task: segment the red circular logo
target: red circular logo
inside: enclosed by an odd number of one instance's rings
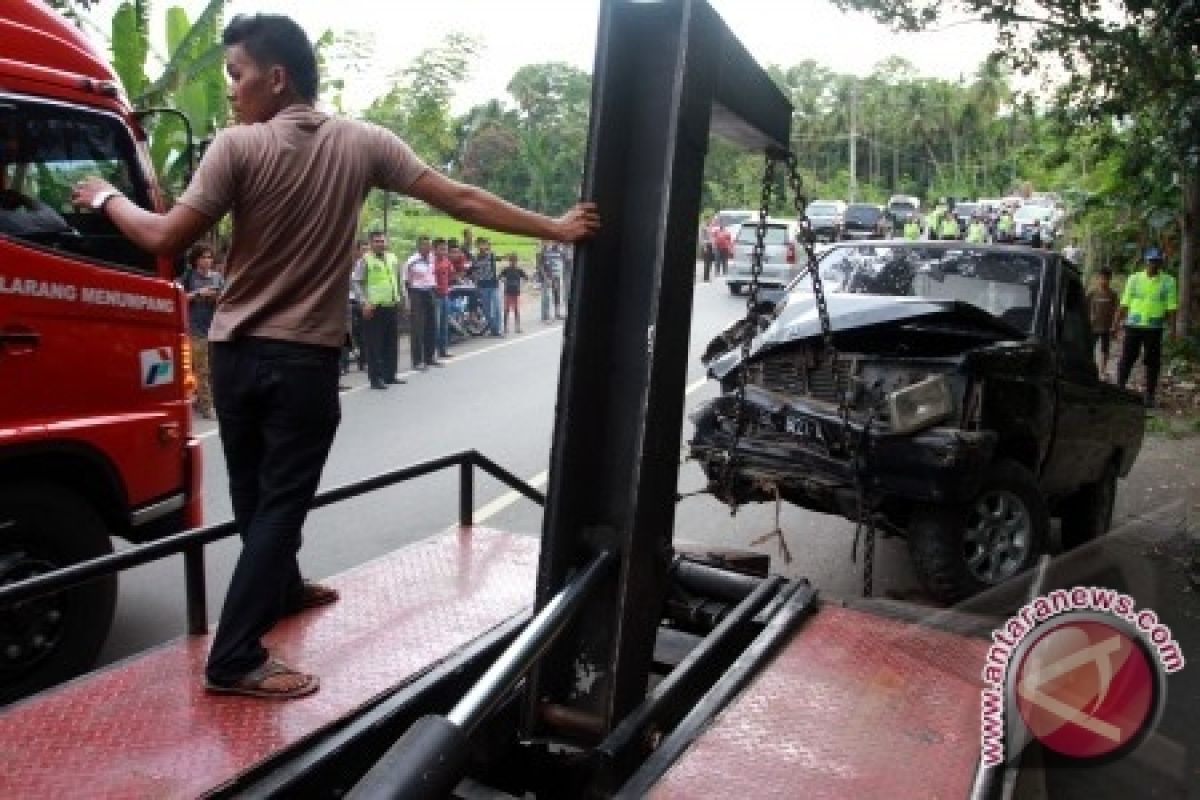
[[[1066,756],[1083,759],[1101,758],[1139,739],[1152,722],[1158,700],[1157,673],[1147,650],[1134,636],[1115,624],[1088,617],[1064,617],[1037,635],[1019,663],[1013,688],[1019,713],[1031,734],[1047,747]]]

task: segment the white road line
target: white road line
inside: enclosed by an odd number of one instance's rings
[[[515,338],[463,354],[455,356],[451,359],[443,362],[446,367],[451,367],[468,359],[531,340],[556,332],[562,332],[562,326],[553,326],[535,333],[521,334],[519,338]],[[219,434],[219,429],[214,428],[211,430],[195,434],[196,439],[205,439]],[[362,385],[339,393],[343,396],[358,393],[367,389],[368,385]],[[403,380],[420,374],[417,370],[409,370],[397,376]]]
[[[473,517],[475,524],[480,524],[525,496],[511,489],[473,512]],[[548,480],[548,469],[530,478],[526,481],[532,488],[540,489],[544,487]]]
[[[510,490],[477,509],[473,513],[474,524],[481,524],[525,496],[514,490]],[[526,480],[527,483],[535,488],[540,489],[544,487],[548,480],[548,470],[545,470]],[[687,386],[685,390],[685,396],[690,395],[708,383],[708,378],[704,377]]]

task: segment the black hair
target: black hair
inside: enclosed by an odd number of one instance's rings
[[[1105,277],[1111,278],[1113,274],[1112,270],[1108,267],[1104,267],[1099,270],[1099,275]]]
[[[371,231],[368,235],[368,239],[373,239],[378,237],[382,237],[386,238],[385,233],[381,230],[376,229]]]
[[[430,241],[430,236],[427,234],[422,234],[417,237],[417,242],[426,241]]]
[[[302,28],[293,20],[287,16],[271,14],[241,15],[234,17],[225,28],[222,38],[223,47],[241,45],[252,59],[262,66],[284,66],[292,86],[303,99],[310,103],[315,102],[319,85],[318,66],[313,46]]]
[[[213,247],[202,243],[197,243],[189,251],[187,257],[187,262],[190,267],[195,267],[197,261],[206,254],[210,257],[214,257],[215,253]]]
[[[436,247],[441,244],[446,244],[446,239],[442,237],[436,237],[432,241],[433,246]]]

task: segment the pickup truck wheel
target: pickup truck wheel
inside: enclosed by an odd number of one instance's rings
[[[1064,502],[1061,511],[1061,538],[1064,551],[1075,548],[1107,533],[1111,526],[1118,479],[1118,470],[1116,462],[1109,462],[1100,480],[1083,487]]]
[[[1050,524],[1048,509],[1032,475],[1027,469],[1012,461],[1001,461],[990,466],[975,497],[960,508],[924,508],[915,512],[909,526],[908,538],[915,569],[924,586],[941,602],[955,603],[993,586],[1001,584],[1032,566],[1044,548]]]
[[[117,590],[117,575],[110,575],[53,595],[31,599],[0,609],[0,703],[8,703],[79,674],[92,666],[107,636],[114,613]],[[108,532],[98,514],[75,493],[40,484],[26,484],[0,489],[0,587],[113,552]]]

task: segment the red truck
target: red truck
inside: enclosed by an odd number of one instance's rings
[[[142,207],[159,210],[162,202],[148,157],[145,134],[110,68],[78,31],[36,0],[9,0],[0,11],[0,209],[0,586],[112,551],[112,536],[142,542],[201,523],[200,448],[192,433],[189,402],[191,376],[186,323],[186,296],[175,282],[172,262],[140,252],[100,214],[70,206],[72,184],[87,175],[102,175]],[[107,636],[116,603],[116,575],[65,593],[0,609],[0,702],[10,701],[89,668]]]

